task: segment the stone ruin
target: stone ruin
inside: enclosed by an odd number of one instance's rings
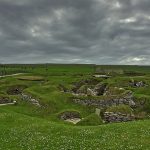
[[[147,86],[145,82],[143,81],[136,81],[132,80],[131,82],[130,80],[130,84],[129,82],[130,86],[135,87],[143,87]]]
[[[20,96],[22,100],[27,101],[33,104],[34,105],[38,106],[39,108],[41,106],[38,100],[27,94],[23,93],[23,91],[26,87],[22,85],[15,85],[17,86],[12,86],[8,88],[7,93],[7,94],[12,95],[19,95]]]
[[[81,95],[86,96],[99,96],[104,94],[106,90],[107,85],[102,83],[97,83],[99,84],[88,86],[89,85],[84,85],[79,88],[75,90],[73,90],[72,94],[75,95],[79,95],[83,96]]]
[[[116,106],[122,104],[129,105],[131,107],[135,107],[136,105],[134,101],[132,100],[134,99],[127,98],[123,97],[125,98],[111,98],[107,100],[105,100],[99,99],[99,100],[87,98],[88,99],[84,99],[74,98],[73,101],[74,103],[79,104],[86,106],[96,106],[98,108],[105,108],[111,106]]]
[[[72,87],[73,86],[71,89],[66,88],[64,85],[60,84],[59,83],[58,88],[61,92],[70,93],[73,95],[80,96],[99,96],[104,95],[105,91],[106,93],[107,88],[107,84],[105,83],[103,83],[98,80],[94,78],[91,78],[83,80],[73,83]]]
[[[12,89],[6,92],[10,95],[16,95],[21,94],[22,91],[18,88],[14,88],[16,89]]]
[[[65,121],[70,122],[74,124],[77,124],[80,120],[81,122],[81,118],[80,113],[79,113],[75,111],[68,111],[61,113],[59,116],[60,119]]]
[[[75,111],[67,111],[65,112],[64,112],[59,115],[60,117],[60,119],[64,120],[76,118],[81,118],[80,115],[81,114]]]
[[[108,123],[123,122],[135,120],[135,116],[131,114],[125,114],[118,112],[102,112],[102,115],[100,111],[101,109],[105,111],[107,107],[122,105],[122,104],[130,106],[132,108],[133,108],[137,107],[137,103],[135,103],[132,90],[131,92],[123,88],[116,87],[112,87],[112,89],[107,86],[107,84],[94,79],[93,81],[89,79],[90,80],[83,80],[78,82],[73,85],[75,85],[72,91],[68,91],[65,87],[61,86],[62,91],[71,93],[75,96],[72,100],[74,103],[86,106],[92,106],[96,108],[96,112],[95,113],[99,116],[101,116],[101,114],[104,121],[104,122]],[[72,112],[65,112],[60,115],[60,119],[65,120],[72,120],[78,118],[80,119],[79,114],[77,116],[76,112],[75,114]],[[147,86],[145,82],[141,81],[133,81],[133,79],[130,83],[131,86],[134,87],[142,87]]]
[[[78,93],[78,91],[81,87],[86,85],[87,86],[96,85],[100,82],[96,79],[91,78],[83,80],[82,80],[78,82],[73,83],[74,87],[72,90],[73,91],[71,92]],[[83,94],[88,94],[86,93],[85,93]]]
[[[33,104],[34,105],[39,106],[37,107],[41,107],[41,106],[38,100],[34,98],[31,98],[33,97],[26,94],[22,93],[21,94],[21,99],[25,101],[27,101]]]
[[[0,104],[3,104],[12,103],[15,102],[11,99],[7,97],[0,97]]]
[[[12,86],[8,88],[7,93],[7,94],[12,95],[18,95],[22,93],[25,88],[24,86],[20,85],[15,85],[17,86]]]
[[[104,94],[105,93],[107,84],[101,83],[97,84],[93,89],[89,88],[87,90],[87,95],[90,96],[99,96]]]
[[[110,123],[123,122],[131,121],[135,120],[135,116],[130,114],[123,114],[119,112],[118,113],[110,112],[105,112],[104,115],[104,119],[106,123]]]

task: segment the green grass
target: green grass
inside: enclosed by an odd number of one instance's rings
[[[17,149],[26,150],[26,149],[37,150],[45,149],[58,150],[62,149],[69,150],[67,149],[76,150],[81,149],[92,150],[99,149],[106,150],[110,150],[108,149],[114,150],[119,149],[117,150],[125,149],[130,150],[134,149],[139,150],[148,150],[150,146],[149,138],[150,136],[150,121],[147,120],[127,123],[123,123],[107,125],[103,125],[95,127],[78,127],[69,125],[58,124],[47,120],[34,117],[30,117],[27,115],[23,115],[6,110],[2,108],[0,110],[0,117],[1,121],[0,128],[0,144],[1,142],[0,149],[8,149],[19,150]]]
[[[78,121],[77,125],[86,126],[97,126],[103,124],[103,123],[102,119],[96,114],[94,113],[92,114],[91,114],[88,116],[84,118],[79,122]]]
[[[127,114],[132,114],[133,110],[127,105],[122,105],[124,104],[117,106],[112,106],[110,107],[105,111],[110,112],[118,113]]]
[[[111,78],[105,80],[103,79],[97,79],[99,82],[106,83],[111,93],[119,95],[130,90],[134,92],[135,99],[139,104],[142,99],[146,99],[145,105],[136,110],[137,113],[145,113],[148,117],[150,114],[150,71],[150,67],[146,66],[106,66],[84,65],[68,65],[41,64],[37,65],[12,65],[0,66],[0,70],[1,74],[26,73],[27,74],[10,77],[0,78],[0,96],[5,96],[17,100],[17,105],[9,106],[0,106],[0,150],[60,150],[115,150],[150,150],[150,120],[143,120],[124,123],[102,124],[102,120],[95,115],[95,108],[76,104],[72,102],[73,96],[69,93],[64,93],[60,91],[59,86],[60,84],[64,85],[67,89],[72,89],[74,83],[80,81],[91,78],[91,76],[99,67],[106,71],[106,70],[113,71]],[[7,90],[15,85],[19,85],[25,87],[24,92],[39,100],[43,107],[37,107],[30,103],[21,100],[19,95],[8,95]],[[77,126],[63,121],[59,119],[59,114],[66,111],[74,111],[79,112],[82,118],[84,118]],[[136,88],[129,86],[129,81],[133,79],[139,81],[144,81],[148,86],[146,87]],[[109,108],[111,109],[123,112],[130,112],[130,110],[124,106],[117,108]],[[102,99],[107,96],[101,96],[97,97],[89,97],[87,98]],[[123,87],[122,91],[118,90]],[[80,97],[84,99],[88,97]],[[106,98],[111,98],[111,96]]]

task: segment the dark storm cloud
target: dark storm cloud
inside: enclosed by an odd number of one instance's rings
[[[150,63],[150,9],[149,10],[150,0],[75,0],[4,0],[0,0],[0,63],[42,63],[46,62],[61,63],[86,63],[109,64],[142,64],[149,65]]]

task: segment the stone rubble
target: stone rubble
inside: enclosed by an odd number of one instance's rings
[[[77,90],[71,93],[75,94],[73,95],[77,94],[81,96],[99,96],[104,94],[106,90],[106,86],[108,85],[100,83],[96,85],[94,85],[96,86],[92,88],[90,87],[86,87],[88,88],[84,87],[82,90],[80,89],[81,87]]]
[[[148,86],[144,83],[146,82],[140,81],[136,81],[132,80],[134,81],[130,81],[130,85],[133,87],[141,87]]]
[[[21,92],[21,96],[22,100],[27,101],[33,104],[34,105],[39,106],[37,107],[41,107],[41,106],[38,100],[37,100],[26,94],[22,93]]]

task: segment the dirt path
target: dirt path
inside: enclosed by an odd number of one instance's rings
[[[10,105],[14,105],[16,103],[7,103],[3,104],[0,104],[0,106]]]
[[[24,73],[18,73],[9,75],[0,76],[0,78],[8,77],[15,76],[23,74],[26,74]]]

